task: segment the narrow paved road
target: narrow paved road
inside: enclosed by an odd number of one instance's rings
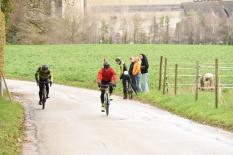
[[[23,155],[172,155],[233,155],[233,134],[214,128],[198,124],[188,120],[179,117],[159,109],[134,101],[127,101],[123,100],[119,97],[115,97],[111,106],[109,118],[100,112],[99,97],[99,92],[95,91],[59,85],[54,85],[51,89],[51,94],[45,110],[41,110],[41,108],[38,104],[38,89],[35,83],[18,81],[8,80],[9,89],[18,99],[22,101],[26,111],[26,134],[23,151]]]

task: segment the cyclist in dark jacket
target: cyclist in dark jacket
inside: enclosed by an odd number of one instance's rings
[[[40,67],[39,67],[36,72],[35,74],[35,78],[38,86],[39,86],[39,105],[41,105],[42,97],[43,83],[41,82],[46,82],[46,93],[47,91],[46,97],[49,98],[49,82],[51,87],[52,83],[52,73],[49,69],[48,65],[44,65]]]

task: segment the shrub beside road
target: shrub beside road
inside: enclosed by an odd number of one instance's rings
[[[8,101],[2,98],[0,98],[0,154],[3,155],[17,155],[21,154],[21,144],[23,132],[23,110],[21,106],[19,104],[15,103],[11,103]]]

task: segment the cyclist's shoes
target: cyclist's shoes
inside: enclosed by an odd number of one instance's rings
[[[101,112],[105,112],[105,109],[104,104],[101,104]]]
[[[39,100],[39,105],[42,105],[42,102],[43,101]]]
[[[112,95],[109,96],[110,101],[114,100],[113,99]]]

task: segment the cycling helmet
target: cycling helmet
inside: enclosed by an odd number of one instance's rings
[[[49,68],[47,64],[42,66],[42,70],[46,71],[47,69],[48,71],[48,67]]]
[[[103,65],[105,69],[107,69],[111,66],[110,65],[106,60]]]

